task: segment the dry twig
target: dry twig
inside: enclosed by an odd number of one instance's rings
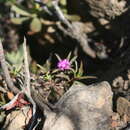
[[[31,95],[30,80],[30,74],[29,69],[28,58],[26,44],[26,39],[24,38],[23,48],[24,52],[24,64],[25,78],[24,86],[22,88],[24,92],[28,98],[31,103],[32,103],[33,107],[33,111],[32,122],[29,129],[30,130],[34,129],[33,128],[36,117],[35,118],[36,110],[36,104],[33,99]]]
[[[69,22],[64,16],[58,5],[59,0],[53,0],[52,3],[58,17],[60,21],[61,21],[70,28],[71,28],[71,24]]]
[[[20,85],[21,89],[21,90],[10,102],[6,104],[1,107],[0,108],[1,109],[5,109],[7,110],[11,108],[15,107],[16,102],[19,102],[19,98],[20,94],[25,94],[30,102],[32,103],[33,107],[33,109],[32,122],[29,129],[30,130],[32,130],[34,126],[35,119],[36,117],[35,118],[36,110],[36,104],[33,99],[31,95],[30,80],[30,76],[29,67],[27,55],[26,43],[26,39],[24,39],[23,47],[24,53],[24,68],[25,74],[24,79],[25,77],[24,84]]]
[[[0,62],[2,70],[4,74],[4,77],[8,87],[8,89],[12,91],[13,93],[17,94],[19,91],[20,90],[16,87],[15,87],[11,78],[9,72],[6,62],[5,58],[4,53],[3,47],[1,39],[0,40]]]
[[[89,45],[88,40],[86,33],[82,31],[77,23],[75,24],[76,23],[72,24],[74,23],[71,24],[64,16],[64,15],[60,9],[58,5],[59,0],[55,0],[53,1],[52,2],[53,6],[60,21],[65,24],[68,28],[67,29],[63,28],[60,24],[57,24],[58,28],[65,34],[78,41],[78,42],[82,48],[84,52],[93,58],[97,57],[96,56],[95,51],[92,49],[91,48]]]

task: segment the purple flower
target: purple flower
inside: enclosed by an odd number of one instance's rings
[[[61,60],[60,60],[57,65],[57,67],[61,70],[65,70],[70,69],[71,64],[70,64],[69,60],[65,59]]]

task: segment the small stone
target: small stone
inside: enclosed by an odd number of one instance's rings
[[[124,85],[124,90],[128,90],[129,84],[129,80],[125,80]]]
[[[113,113],[112,118],[112,120],[120,120],[120,117],[118,113]]]
[[[119,114],[119,115],[123,117],[125,115],[127,115],[129,122],[130,120],[130,103],[127,99],[123,97],[119,97],[117,101],[117,111]]]
[[[116,78],[113,82],[112,86],[116,88],[121,88],[119,87],[123,88],[124,84],[124,79],[120,76]]]

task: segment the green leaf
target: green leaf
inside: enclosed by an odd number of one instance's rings
[[[53,77],[53,75],[51,75],[48,71],[43,78],[46,80],[51,81]]]
[[[65,16],[65,18],[68,12],[67,8],[61,8],[62,11]]]
[[[13,4],[11,9],[17,13],[24,16],[30,16],[28,17],[32,16],[32,14],[19,7],[15,5],[14,6]]]
[[[23,23],[25,21],[29,19],[29,17],[23,17],[19,18],[11,18],[11,22],[14,24],[18,24],[18,25]]]
[[[62,60],[58,54],[55,54],[55,55],[60,62]]]
[[[36,63],[37,67],[41,69],[43,73],[47,73],[47,70],[42,66],[38,64],[37,65]]]
[[[70,52],[67,57],[68,60],[70,60],[71,56],[72,53]]]
[[[48,58],[43,66],[47,71],[50,71],[51,69],[51,63],[50,58]]]
[[[94,76],[84,76],[76,78],[79,80],[82,79],[90,79],[91,78],[96,79],[98,77]]]
[[[30,25],[30,29],[34,32],[40,32],[42,28],[42,24],[40,20],[36,17],[37,18],[33,18]]]
[[[63,78],[69,81],[70,79],[68,75],[62,74],[56,74],[58,75],[54,75],[56,76],[54,77]]]
[[[54,69],[52,72],[52,74],[56,73],[60,71],[59,69]]]
[[[72,64],[77,58],[77,56],[75,56],[70,60],[70,64]]]
[[[74,69],[72,68],[67,69],[73,72],[72,73],[76,74],[74,73],[76,73]]]
[[[74,61],[75,67],[75,69],[73,69],[73,73],[75,78],[77,77],[78,68],[78,64],[77,61]]]
[[[65,14],[65,16],[68,20],[73,21],[80,21],[81,19],[81,17],[77,15],[69,15]]]
[[[67,4],[66,0],[60,0],[60,4],[64,6],[68,5]]]
[[[6,54],[6,58],[8,62],[14,65],[18,65],[22,64],[23,58],[23,49],[21,45],[18,50],[16,51],[18,52],[14,52],[14,51],[10,53],[8,51]]]
[[[83,63],[81,61],[80,65],[77,76],[80,77],[83,75]]]

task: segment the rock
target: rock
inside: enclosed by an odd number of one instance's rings
[[[114,113],[112,117],[112,127],[116,129],[113,130],[117,129],[115,130],[130,130],[129,121],[130,123],[130,103],[127,99],[123,97],[119,97],[117,100],[117,104],[116,109],[117,113]]]
[[[30,107],[24,107],[19,110],[12,111],[12,112],[7,115],[6,120],[2,129],[3,130],[24,130],[24,128],[28,123],[30,119],[29,115],[28,114],[28,113],[30,109]]]
[[[126,1],[124,0],[119,1],[117,0],[68,0],[68,4],[71,8],[70,9],[71,11],[80,12],[78,13],[82,16],[86,16],[87,15],[87,11],[89,11],[89,13],[93,16],[97,18],[104,18],[111,19],[117,16],[119,16],[125,12]]]
[[[72,86],[63,96],[57,103],[55,106],[55,111],[52,111],[44,110],[44,113],[46,117],[46,119],[43,126],[43,130],[110,130],[111,125],[112,105],[112,99],[113,93],[112,93],[110,85],[109,86],[108,82],[102,82],[97,84],[93,84],[88,86],[78,82],[75,82]]]
[[[122,116],[126,115],[127,117],[127,121],[129,121],[130,123],[130,103],[127,99],[123,97],[119,97],[117,101],[117,112],[118,112],[120,116]]]

